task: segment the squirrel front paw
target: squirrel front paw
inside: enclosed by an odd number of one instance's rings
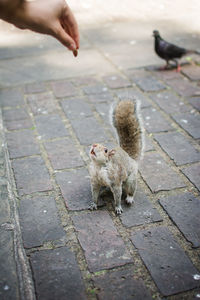
[[[115,211],[117,215],[120,215],[123,211],[122,207],[120,206],[116,207],[115,206]]]
[[[90,210],[97,210],[97,206],[96,203],[92,202],[89,207]]]
[[[134,199],[133,196],[127,196],[125,200],[127,204],[131,204],[134,203]]]

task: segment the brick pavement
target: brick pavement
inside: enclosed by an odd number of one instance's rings
[[[199,145],[200,119],[199,114],[200,80],[200,66],[194,63],[183,67],[183,71],[179,74],[174,71],[159,71],[154,68],[130,69],[104,76],[77,77],[56,81],[48,81],[0,89],[0,96],[5,136],[1,136],[1,182],[1,229],[3,236],[1,259],[5,272],[0,280],[1,286],[0,294],[3,299],[70,299],[200,299],[200,201],[199,197],[200,185],[200,163]],[[98,210],[93,212],[88,211],[91,195],[87,168],[89,145],[94,142],[102,142],[111,147],[116,143],[113,132],[108,120],[108,109],[111,102],[124,97],[141,99],[146,138],[145,155],[140,167],[139,183],[134,206],[128,207],[124,204],[124,213],[119,217],[114,214],[111,195],[106,194]],[[7,184],[10,180],[13,193],[8,191]],[[22,259],[15,253],[21,248]],[[6,174],[5,156],[8,162]],[[15,236],[13,245],[12,234]]]

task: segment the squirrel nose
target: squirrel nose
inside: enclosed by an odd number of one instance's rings
[[[93,148],[97,147],[97,144],[93,144],[92,146]]]

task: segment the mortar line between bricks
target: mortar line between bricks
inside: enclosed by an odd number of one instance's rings
[[[14,249],[14,253],[17,270],[19,282],[19,287],[21,299],[28,300],[35,300],[35,293],[32,276],[30,269],[29,263],[28,261],[23,247],[21,230],[19,221],[19,217],[17,203],[17,197],[16,188],[13,171],[10,163],[8,150],[7,148],[7,144],[5,140],[4,129],[3,124],[4,123],[0,123],[2,129],[2,133],[4,141],[4,153],[6,168],[7,184],[9,195],[9,201],[12,206],[11,214],[14,225],[14,231],[13,229],[14,237],[14,243],[13,241]],[[0,122],[1,122],[2,118],[2,113],[0,107]]]
[[[163,198],[163,192],[161,191],[150,195],[149,198],[150,201],[157,210],[163,219],[162,221],[155,222],[151,223],[147,223],[139,225],[135,225],[130,227],[127,227],[121,223],[122,227],[126,228],[126,232],[128,232],[128,236],[130,236],[132,232],[137,232],[145,229],[146,230],[160,226],[164,226],[170,229],[176,239],[181,246],[188,255],[191,260],[194,264],[195,265],[200,267],[200,263],[198,253],[200,254],[200,249],[194,249],[198,251],[194,254],[193,250],[194,250],[191,246],[191,242],[187,241],[187,240],[176,224],[170,217],[164,209],[159,203],[158,201],[161,197],[160,196],[161,194]],[[185,188],[179,188],[181,189],[177,189],[169,191],[165,191],[168,196],[173,193],[177,192],[179,190],[180,194]],[[137,249],[134,250],[137,251]]]
[[[171,158],[168,154],[161,146],[157,141],[157,140],[153,138],[154,142],[154,144],[156,147],[156,149],[155,149],[159,154],[162,153],[162,156],[169,166],[170,165],[177,174],[177,170],[185,180],[187,184],[186,186],[187,186],[190,181],[188,181],[188,179],[186,175],[182,173],[182,168],[184,168],[186,166],[190,166],[198,164],[198,162],[186,163],[187,164],[176,165],[175,161]],[[198,189],[192,183],[192,187],[194,187],[196,191]],[[179,188],[177,189],[182,189],[187,187],[181,187],[183,188]],[[145,155],[148,155],[148,151],[147,154]],[[190,187],[190,184],[189,185]],[[176,188],[175,189],[176,191]]]
[[[133,244],[130,239],[131,232],[131,228],[130,230],[125,227],[122,223],[121,219],[118,216],[116,219],[116,215],[113,211],[109,211],[109,215],[110,215],[116,228],[122,239],[132,258],[133,258],[133,262],[134,274],[136,274],[137,278],[142,279],[146,284],[152,294],[156,294],[158,298],[159,296],[159,292],[154,282],[153,282],[149,272],[147,269],[140,256],[139,253]],[[150,285],[148,286],[148,282],[150,282]],[[126,228],[126,230],[123,229]],[[142,268],[142,273],[141,271]]]
[[[189,187],[193,188],[198,193],[197,189],[187,177],[183,172],[179,172],[182,170],[177,167],[174,161],[168,157],[167,153],[161,148],[159,152],[159,153],[166,163],[175,173],[179,174],[180,178],[182,178],[185,184],[185,186],[184,187],[174,188],[169,191],[167,190],[159,190],[158,192],[154,192],[154,194],[155,194],[167,191],[169,192],[175,190],[180,190],[185,188],[185,189]],[[142,177],[144,181],[146,180]],[[145,155],[148,156],[148,153]],[[142,175],[140,171],[141,177]]]
[[[198,111],[189,103],[185,97],[181,95],[170,86],[168,84],[165,80],[159,77],[158,79],[166,86],[167,86],[167,90],[168,90],[178,97],[182,102],[192,108],[191,109],[191,110],[195,110],[198,114]],[[151,102],[149,103],[155,104],[157,108],[162,111],[166,114],[167,114],[162,108],[149,97],[152,93],[153,94],[159,93],[164,91],[166,90],[160,90],[147,92],[142,90],[135,82],[134,85],[135,86],[136,86],[138,90],[144,94],[148,99]],[[144,70],[148,73],[146,74],[150,73],[154,78],[157,78],[157,74],[154,74],[154,72],[150,70],[143,68],[145,67],[140,67],[135,70]],[[125,74],[128,80],[129,79],[128,74],[127,76],[125,72]],[[182,74],[180,75],[184,78],[186,77]],[[177,123],[173,120],[172,118],[173,122]],[[134,69],[129,69],[132,70]],[[188,81],[189,83],[189,80]]]
[[[199,80],[192,80],[189,78],[188,78],[186,74],[181,71],[179,74],[180,75],[182,79],[186,80],[187,82],[191,82],[193,86],[197,86],[197,81]],[[148,67],[144,67],[144,68],[146,71],[152,73],[150,74],[155,74],[153,73],[157,71],[155,70],[150,70],[146,68]],[[164,82],[165,86],[167,84],[162,78],[162,76],[160,80]],[[169,79],[166,80],[168,81],[173,80],[173,78]],[[188,65],[191,65],[189,62]],[[155,73],[156,76],[158,73]],[[174,88],[169,87],[172,89]],[[193,64],[196,65],[196,64],[197,63]],[[175,69],[174,71],[176,72]]]
[[[183,248],[185,252],[191,260],[193,264],[200,268],[200,263],[199,259],[200,249],[194,249],[197,250],[194,254],[194,250],[191,246],[191,242],[187,241],[187,240],[184,235],[164,209],[159,203],[158,201],[161,197],[159,195],[155,195],[158,197],[153,197],[153,194],[151,199],[150,200],[153,204],[163,219],[164,220],[152,223],[143,224],[126,228],[126,230],[129,234],[129,235],[134,232],[138,232],[145,229],[146,230],[160,226],[164,226],[168,228],[171,232],[177,241],[179,245]]]
[[[162,215],[164,216],[162,224],[166,226],[175,233],[175,238],[179,243],[184,250],[190,257],[194,256],[194,249],[192,249],[190,244],[184,237],[176,225],[170,218],[157,201],[157,205],[159,208],[158,212],[162,211]],[[139,226],[132,227],[127,229],[121,222],[121,220],[117,219],[112,210],[108,210],[109,214],[111,217],[117,230],[127,246],[127,250],[132,249],[134,256],[137,250],[134,247],[131,243],[129,237],[129,232],[138,231],[143,228]],[[84,257],[84,253],[80,245],[77,237],[77,233],[73,225],[71,229],[74,233],[76,237],[73,247],[73,242],[70,241],[66,243],[76,254],[78,264],[81,265],[81,259],[84,258],[84,267],[81,266],[81,271],[83,275],[84,281],[88,284],[84,286],[93,286],[88,283],[90,279],[86,279],[87,275],[98,276],[88,271],[87,264]],[[156,140],[152,139],[154,144],[156,145],[155,150],[159,153],[163,153],[163,157],[167,164],[171,160],[166,152],[158,145]],[[64,203],[62,203],[62,207],[58,206],[58,212],[64,208],[67,212],[67,214],[72,223],[71,216],[85,212],[86,211],[69,211],[64,207]],[[59,194],[59,188],[55,182],[55,186],[53,190],[48,193],[55,193],[57,200],[60,203],[62,197]],[[156,198],[163,194],[163,191],[160,191],[156,193],[151,193],[151,202],[155,205]],[[143,263],[140,257],[138,251],[137,254],[139,260],[143,269],[144,267],[149,276],[150,284],[152,284],[152,279],[149,273]],[[149,224],[141,225],[145,229],[151,228],[155,226],[156,228],[158,225],[158,223]],[[47,157],[45,157],[48,161],[45,160],[45,165],[49,164],[47,167],[49,172],[49,166],[52,172],[52,175],[50,171],[51,178],[54,171]],[[106,272],[110,272],[114,271],[119,268],[120,269],[127,268],[131,265],[127,265],[122,267],[118,267],[108,270],[103,270]],[[191,258],[195,265],[197,265],[196,257],[197,259],[199,251],[198,248],[197,252],[195,248],[195,259]],[[184,188],[176,189],[170,191],[166,191],[166,195],[168,193],[174,194],[172,193],[183,190]],[[42,149],[46,154],[46,150],[44,147],[44,141],[40,141],[43,145]],[[34,251],[41,251],[46,248],[41,247]],[[141,177],[141,180],[146,187],[148,187],[145,181]],[[104,120],[102,118],[101,123],[104,127],[105,125]],[[179,295],[186,295],[187,292],[183,293],[179,293]],[[175,166],[176,170],[181,171],[177,166]],[[66,116],[64,114],[64,119],[68,120]],[[111,90],[112,94],[116,89]],[[59,100],[57,98],[56,101],[60,104]],[[157,289],[158,288],[154,287],[158,295]],[[159,111],[163,111],[162,110],[159,106]],[[78,140],[80,148],[82,147]],[[62,220],[62,216],[60,216],[61,222]],[[123,235],[124,229],[125,231],[125,235]],[[167,299],[171,299],[171,297],[167,297]],[[101,117],[98,112],[96,113]],[[164,224],[165,220],[167,225]],[[90,105],[94,105],[91,102]],[[75,138],[76,138],[75,132],[74,134]],[[71,123],[69,121],[70,125],[71,127]],[[50,247],[55,247],[54,245]],[[63,170],[59,171],[62,172]],[[82,151],[85,152],[85,150]],[[139,265],[138,268],[139,271]]]
[[[134,259],[134,261],[133,263],[129,263],[121,266],[117,266],[107,269],[103,269],[99,271],[95,272],[88,272],[91,274],[91,278],[93,278],[100,275],[99,274],[105,274],[114,272],[117,270],[121,270],[128,269],[132,267],[134,268],[134,276],[136,272],[137,272],[135,268],[135,257],[140,261],[140,267],[142,267],[143,271],[143,276],[140,275],[138,278],[142,279],[147,282],[150,281],[150,287],[149,287],[152,292],[153,293],[158,295],[158,292],[154,282],[153,282],[149,273],[145,266],[142,262],[140,256],[139,258],[139,253],[138,253],[135,255],[135,251],[137,251],[134,247],[126,233],[126,238],[123,236],[119,229],[119,225],[117,220],[116,222],[116,216],[113,212],[113,208],[112,210],[108,210],[109,215],[110,215],[114,225],[115,225],[116,228],[118,233],[124,242],[126,247],[126,248],[131,255]],[[80,212],[79,210],[78,214],[80,215],[82,213],[84,214],[88,212]],[[78,215],[75,212],[70,212],[70,214]],[[148,278],[147,280],[145,279],[144,278],[144,273]],[[122,223],[120,226],[122,226],[123,227]],[[161,299],[159,298],[158,298],[156,299]]]
[[[192,139],[193,143],[194,141],[190,135],[184,129],[180,127],[180,125],[173,120],[171,116],[168,116],[168,115],[165,111],[160,108],[158,104],[154,102],[151,98],[148,97],[148,99],[157,110],[158,111],[162,112],[163,115],[165,119],[169,120],[171,124],[176,125],[173,127],[178,128],[178,131],[181,131],[187,138],[188,136]],[[173,163],[173,167],[174,167],[176,172],[177,172],[176,168],[178,167],[175,163],[161,147],[153,137],[153,139],[158,146],[161,151],[165,156],[162,157],[168,158],[164,160],[167,162],[169,161]],[[184,175],[181,169],[181,176],[183,175],[184,181],[187,180],[186,182],[190,182],[191,183],[185,174]],[[197,142],[195,143],[196,147],[198,147]],[[142,92],[141,88],[140,90],[139,88],[140,92]],[[177,169],[180,171],[180,168]],[[154,135],[154,133],[151,134]],[[194,185],[193,186],[194,188]],[[195,188],[196,190],[196,187]]]
[[[145,95],[145,96],[148,100],[157,110],[157,111],[161,111],[166,120],[169,120],[174,126],[175,124],[174,128],[178,128],[178,130],[185,134],[186,134],[186,136],[191,138],[192,140],[192,136],[179,125],[170,115],[171,114],[167,114],[156,102],[151,99],[150,95],[153,94],[159,93],[166,90],[164,90],[147,92],[142,90],[136,83],[132,83],[133,88],[134,88],[140,92]],[[167,90],[168,90],[178,97],[184,104],[190,107],[191,107],[191,109],[196,111],[198,114],[198,111],[182,96],[177,93],[172,87],[168,86],[167,87],[168,87]],[[167,84],[165,81],[159,78],[160,81],[166,86]],[[136,70],[145,70],[144,66],[139,68],[136,68]],[[129,80],[128,74],[127,76],[125,72],[125,75],[128,80]],[[152,74],[153,72],[146,70],[148,72]],[[170,130],[173,131],[173,129]],[[154,75],[153,77],[155,77]],[[170,131],[169,129],[168,131]],[[194,140],[193,141],[194,143]],[[198,144],[197,145],[198,147]]]
[[[55,177],[55,172],[53,168],[52,167],[47,155],[46,150],[44,146],[40,140],[39,142],[42,146],[42,150],[43,156],[45,152],[45,163],[50,173],[51,178],[53,178],[53,186],[54,188],[56,205],[58,210],[58,214],[61,220],[62,226],[66,232],[66,228],[71,227],[72,224],[73,230],[74,235],[75,234],[76,238],[75,245],[76,251],[73,250],[75,250],[73,244],[71,245],[67,244],[68,247],[75,253],[76,257],[80,270],[82,274],[82,277],[85,283],[86,292],[91,286],[84,275],[84,272],[89,272],[85,259],[83,251],[80,245],[77,237],[76,234],[70,214],[68,210],[65,206],[64,200],[62,196],[60,194],[60,188],[57,183]],[[60,107],[60,102],[56,97],[55,99],[59,107],[61,117],[62,116],[62,121],[66,121],[69,125],[68,130],[70,126],[71,128],[70,133],[73,140],[76,140],[76,145],[78,144],[80,145],[79,141],[75,139],[77,139],[70,122],[69,121],[63,111],[61,105]],[[81,252],[81,261],[84,261],[84,271],[81,267],[80,259],[79,258]],[[64,225],[63,223],[63,219],[62,214],[64,210],[64,213],[65,223],[67,219],[68,220],[68,224]],[[34,119],[34,116],[31,117]],[[67,234],[65,231],[65,235]],[[62,169],[61,172],[63,171]],[[78,246],[78,251],[77,249]]]
[[[162,149],[162,151],[163,151],[163,150]],[[175,224],[174,225],[175,227]],[[155,226],[156,226],[156,225],[155,224]]]
[[[118,232],[118,233],[124,242],[127,249],[131,255],[131,256],[135,258],[135,251],[137,251],[134,247],[130,240],[129,235],[126,234],[126,238],[125,239],[122,233],[122,228],[120,231],[118,226],[123,227],[122,223],[121,222],[116,216],[113,211],[113,210],[112,206],[111,209],[108,210],[109,215],[110,215],[113,222]],[[143,269],[143,273],[141,274],[144,274],[144,269],[146,271],[146,275],[151,283],[149,288],[154,291],[151,292],[155,294],[158,294],[157,288],[155,286],[154,282],[152,282],[152,280],[148,271],[146,268],[146,266],[141,262],[141,258],[139,257],[139,253],[137,253],[137,258],[140,262],[140,267],[144,268]],[[101,270],[100,272],[108,273],[110,272],[114,272],[119,269],[122,270],[126,268],[130,268],[132,265],[134,268],[134,272],[138,272],[136,271],[135,270],[135,260],[133,263],[124,265],[122,266],[117,266],[112,268],[106,269]],[[89,213],[85,211],[80,211],[74,212],[74,211],[69,213],[72,215],[79,215]],[[92,272],[90,273],[92,277],[97,275],[96,274]],[[139,278],[144,280],[144,275],[143,276],[139,276]],[[120,222],[120,226],[119,224]]]
[[[199,194],[199,192],[197,188],[196,187],[183,172],[182,170],[186,165],[188,166],[197,165],[198,163],[199,162],[190,163],[178,166],[179,165],[176,165],[174,160],[170,158],[170,156],[163,150],[161,146],[157,145],[160,147],[160,152],[158,153],[162,153],[162,155],[164,159],[167,163],[167,164],[171,166],[174,171],[180,175],[180,178],[182,178],[186,185],[185,187],[178,188],[172,189],[175,190],[179,190],[188,188],[188,190],[193,190],[193,194],[196,196],[200,195]],[[160,190],[159,192],[161,192]]]
[[[195,112],[193,114],[199,115],[200,113],[196,108],[192,106],[192,104],[186,99],[192,97],[196,98],[194,97],[196,96],[187,96],[185,97],[180,94],[176,91],[175,92],[174,88],[169,85],[168,84],[167,79],[165,83],[164,79],[161,79],[162,83],[167,86],[167,90],[168,90],[172,93],[178,98],[179,98],[181,102],[182,102],[187,106],[191,108],[187,113]],[[169,114],[164,111],[160,106],[149,97],[150,101],[153,103],[170,118],[173,122],[174,123],[179,126],[179,128],[183,131],[189,136],[192,138],[192,136],[177,123],[172,117],[170,113]],[[155,91],[155,93],[152,93],[152,92],[148,95],[152,94],[155,94],[159,92],[160,91]],[[181,113],[177,113],[176,115],[180,114]],[[184,75],[181,77],[185,77]],[[190,81],[188,80],[188,82],[192,82]],[[197,87],[197,85],[194,86]]]
[[[88,163],[89,158],[87,157],[86,152],[84,148],[91,146],[89,145],[82,145],[80,142],[70,121],[67,117],[62,108],[61,104],[61,100],[57,99],[57,102],[60,108],[60,109],[63,119],[67,121],[69,128],[68,126],[68,130],[70,127],[70,133],[74,140],[85,163],[86,163],[86,168]],[[87,95],[85,95],[85,99],[86,101],[89,105],[90,106],[93,113],[93,117],[94,116],[96,120],[97,118],[98,123],[104,126],[105,129],[104,121],[103,123],[103,121],[99,114],[96,110],[92,103],[89,101]],[[108,131],[107,127],[106,129],[106,133]],[[97,117],[98,115],[98,119]]]
[[[75,131],[70,121],[65,114],[63,110],[61,105],[60,100],[56,99],[57,103],[58,103],[61,115],[63,120],[65,120],[67,123],[68,127],[67,127],[69,131],[70,135],[74,142],[76,147],[79,151],[81,156],[82,157],[85,164],[87,163],[87,157],[85,153],[84,149],[79,140],[77,136],[76,135]],[[81,167],[79,168],[84,168],[85,166]]]

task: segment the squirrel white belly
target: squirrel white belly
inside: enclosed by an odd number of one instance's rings
[[[143,129],[139,111],[139,103],[136,100],[132,101],[120,101],[112,112],[113,124],[116,129],[119,140],[119,146],[113,149],[109,150],[104,146],[100,144],[92,144],[90,151],[90,157],[91,161],[89,168],[93,201],[89,209],[97,209],[97,204],[100,188],[103,186],[109,187],[113,194],[115,205],[115,210],[117,214],[121,214],[122,212],[121,202],[122,190],[124,191],[126,196],[125,201],[129,204],[133,203],[136,189],[137,181],[138,165],[143,153]]]

